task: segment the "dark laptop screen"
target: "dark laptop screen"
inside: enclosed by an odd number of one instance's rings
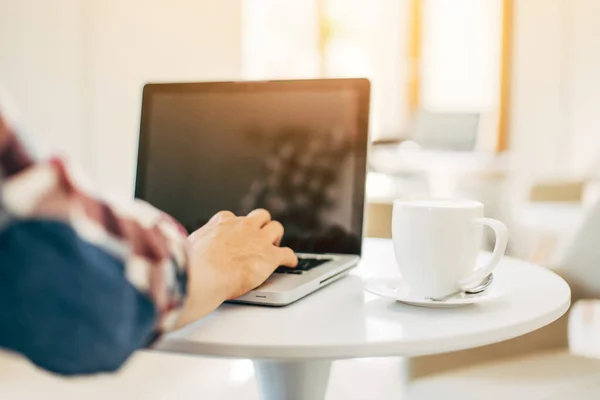
[[[144,94],[136,195],[175,217],[191,232],[203,225],[219,210],[230,210],[240,216],[256,208],[265,208],[286,227],[283,244],[299,252],[360,254],[363,217],[368,119],[368,82],[363,80],[337,80],[333,81],[292,81],[280,82],[147,85]]]

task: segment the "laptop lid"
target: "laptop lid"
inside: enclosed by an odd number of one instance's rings
[[[136,196],[167,212],[178,220],[191,232],[202,226],[219,210],[230,210],[240,216],[256,208],[265,208],[285,226],[285,234],[282,244],[298,252],[313,253],[361,254],[364,207],[369,111],[370,83],[364,79],[292,80],[291,81],[149,84],[144,87],[136,185]]]

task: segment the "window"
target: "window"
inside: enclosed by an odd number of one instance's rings
[[[492,117],[491,129],[496,133],[501,109],[502,67],[503,7],[509,0],[308,0],[244,0],[244,72],[247,79],[278,79],[329,77],[368,77],[372,83],[372,138],[396,138],[410,135],[411,116],[420,109],[437,112],[480,113]]]

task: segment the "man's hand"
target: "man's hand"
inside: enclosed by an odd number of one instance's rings
[[[181,316],[178,322],[179,327],[199,318],[213,310],[224,301],[239,297],[263,283],[279,265],[295,267],[298,261],[292,249],[278,247],[285,231],[279,222],[272,221],[269,213],[265,210],[260,209],[251,212],[247,217],[237,217],[229,211],[219,212],[204,226],[190,235],[190,261],[188,289],[188,297]]]

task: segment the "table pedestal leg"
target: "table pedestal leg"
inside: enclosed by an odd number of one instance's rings
[[[331,361],[327,360],[285,361],[258,360],[254,362],[255,374],[259,390],[261,396],[261,400],[324,400],[327,388],[331,365]]]

